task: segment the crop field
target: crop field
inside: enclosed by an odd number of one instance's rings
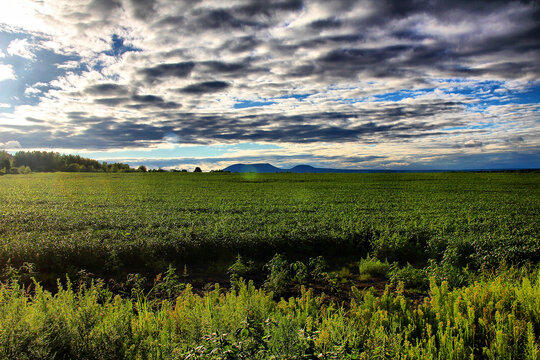
[[[0,358],[70,358],[235,359],[350,358],[361,359],[394,357],[459,359],[480,358],[537,359],[540,355],[540,274],[540,172],[511,173],[245,174],[215,173],[40,173],[0,176],[0,298]],[[220,282],[222,287],[209,287],[206,283]]]
[[[540,173],[344,174],[227,174],[213,173],[193,174],[171,173],[125,174],[41,174],[0,176],[0,264],[30,262],[36,264],[39,271],[60,273],[75,269],[112,272],[125,270],[163,270],[171,261],[177,265],[206,265],[210,262],[234,260],[237,254],[250,258],[267,260],[276,253],[285,253],[294,258],[321,255],[329,258],[364,256],[369,253],[391,261],[425,263],[431,258],[440,260],[444,258],[477,268],[495,266],[504,258],[511,263],[540,260]]]

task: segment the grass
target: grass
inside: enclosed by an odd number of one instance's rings
[[[391,268],[391,264],[388,263],[388,261],[382,261],[378,259],[371,257],[366,257],[365,259],[361,259],[358,264],[358,270],[360,275],[365,279],[372,277],[387,278],[390,272]]]

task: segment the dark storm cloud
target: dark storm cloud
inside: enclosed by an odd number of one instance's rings
[[[183,78],[189,76],[195,66],[194,62],[188,61],[190,62],[169,63],[165,64],[161,64],[156,66],[143,69],[140,71],[146,78],[148,82],[152,82],[158,79],[166,77],[170,77]]]
[[[76,123],[86,125],[86,130],[79,134],[74,134],[67,130],[61,130],[46,126],[38,126],[13,128],[11,135],[17,138],[19,142],[28,148],[47,148],[66,149],[81,148],[94,149],[113,148],[136,147],[145,147],[157,141],[162,140],[165,135],[173,130],[172,127],[134,123],[130,122],[119,122],[110,117],[91,117],[84,117]],[[0,141],[4,142],[4,134],[0,133]]]
[[[198,28],[203,30],[210,29],[230,29],[228,28],[236,29],[248,27],[264,27],[263,23],[253,21],[246,19],[242,19],[233,15],[230,11],[223,9],[213,9],[209,11],[205,10],[200,12],[199,15],[196,11],[193,15],[197,16],[197,21],[193,25],[194,30]]]
[[[107,15],[108,15],[114,10],[122,8],[122,5],[120,1],[114,0],[92,0],[88,5],[88,9],[91,11],[96,11],[102,14]]]
[[[165,135],[173,130],[171,127],[155,125],[126,122],[103,121],[99,123],[93,124],[81,134],[81,137],[97,138],[108,139],[112,143],[114,147],[118,147],[133,146],[134,139],[143,142],[158,140],[162,140]]]
[[[130,3],[133,9],[133,13],[136,18],[143,20],[145,20],[150,17],[153,16],[157,2],[156,0],[129,0]]]
[[[88,87],[83,91],[88,95],[103,96],[120,95],[124,95],[128,93],[128,88],[125,86],[112,83],[102,83],[104,84],[99,84]]]
[[[273,1],[262,1],[254,0],[249,3],[245,5],[234,8],[234,11],[251,17],[253,16],[262,15],[270,16],[280,11],[297,11],[301,10],[304,5],[302,0],[297,0]]]
[[[205,66],[213,73],[236,73],[241,71],[245,71],[248,67],[248,64],[243,63],[239,62],[235,63],[229,63],[218,61],[207,61],[200,64]]]
[[[248,51],[252,50],[263,42],[252,35],[237,37],[226,41],[220,50],[227,50],[234,53],[239,53]]]
[[[537,58],[540,50],[540,26],[537,20],[540,16],[540,6],[533,6],[531,1],[516,2],[498,1],[462,1],[456,2],[434,1],[406,1],[372,1],[372,15],[356,20],[346,19],[347,26],[355,28],[347,34],[328,36],[320,36],[294,43],[288,42],[286,46],[274,40],[274,47],[283,51],[295,51],[300,48],[317,48],[334,43],[334,48],[321,55],[314,64],[298,66],[290,70],[289,75],[295,77],[299,76],[324,75],[341,77],[345,78],[355,74],[364,73],[377,77],[399,77],[412,76],[434,70],[445,73],[449,76],[477,76],[488,75],[511,79],[525,76],[540,76],[540,66],[530,58]],[[426,33],[422,27],[406,21],[398,25],[393,25],[392,30],[383,35],[387,39],[398,39],[410,43],[390,46],[363,46],[364,38],[372,36],[372,29],[385,30],[394,21],[405,20],[415,15],[424,16],[429,15],[445,24],[468,20],[474,23],[480,17],[485,14],[513,14],[509,9],[519,5],[530,5],[532,10],[524,15],[505,15],[507,19],[517,25],[504,32],[490,33],[477,37],[472,34],[467,37],[442,39],[440,35]],[[497,56],[502,59],[519,58],[518,67],[508,67],[501,64],[479,67],[474,65],[481,56]],[[324,30],[344,26],[343,20],[335,20],[338,16],[323,18],[307,25],[314,30]],[[355,4],[344,2],[338,8],[349,8]],[[427,39],[431,39],[430,43],[422,43]]]
[[[312,64],[304,64],[306,65],[302,65],[292,68],[287,75],[291,77],[305,77],[310,76],[317,72],[318,72],[316,67]]]
[[[203,6],[187,9],[188,17],[183,14],[170,15],[154,23],[158,26],[174,27],[181,26],[193,32],[197,32],[209,30],[246,29],[261,29],[269,27],[273,23],[268,19],[276,17],[276,19],[278,14],[286,12],[295,12],[301,10],[304,5],[302,1],[298,0],[272,1],[263,1],[253,0],[234,6],[217,7]]]
[[[404,30],[399,30],[391,33],[391,36],[401,40],[420,41],[422,41],[431,38],[431,36],[424,34],[422,34],[415,30],[411,29],[402,29]]]
[[[327,19],[322,19],[311,22],[308,26],[313,29],[318,30],[333,29],[338,28],[342,26],[342,21],[339,20],[335,18],[325,18]]]
[[[540,66],[538,62],[532,62],[524,60],[520,62],[508,62],[479,67],[470,64],[475,56],[489,55],[492,51],[480,45],[474,50],[474,54],[456,50],[452,44],[440,43],[433,45],[397,45],[378,48],[347,48],[332,50],[318,59],[315,66],[312,65],[291,69],[290,76],[304,76],[315,74],[345,77],[364,72],[376,77],[403,76],[410,77],[424,72],[429,69],[433,69],[449,75],[466,77],[470,76],[493,75],[511,79],[521,77],[527,74],[540,75]]]
[[[416,107],[391,107],[387,109],[368,110],[351,113],[328,112],[286,116],[279,114],[249,115],[238,117],[229,117],[221,115],[202,115],[194,113],[179,113],[174,120],[162,121],[155,124],[143,124],[134,121],[120,121],[111,117],[98,117],[82,112],[72,112],[68,114],[71,122],[87,127],[81,134],[73,135],[66,131],[45,126],[19,127],[12,126],[8,136],[0,136],[0,141],[6,141],[14,137],[28,147],[77,148],[97,149],[102,148],[145,147],[156,141],[160,141],[170,132],[177,133],[183,143],[204,144],[209,139],[228,141],[235,140],[310,143],[322,141],[342,142],[355,141],[361,139],[367,143],[433,136],[441,134],[440,129],[457,124],[445,123],[432,124],[427,121],[411,123],[405,121],[410,117],[426,117],[436,113],[455,111],[455,105],[446,103],[441,103]],[[162,104],[157,97],[140,96],[141,104]],[[372,119],[362,124],[350,125],[350,119]],[[338,125],[327,125],[331,122]]]
[[[331,112],[313,113],[299,115],[267,114],[242,116],[238,117],[212,116],[203,116],[192,113],[181,114],[174,120],[170,120],[162,123],[175,128],[176,132],[181,136],[183,141],[196,142],[200,139],[285,142],[313,143],[318,142],[340,142],[355,141],[361,139],[366,141],[375,135],[379,141],[388,141],[393,139],[411,137],[424,137],[443,134],[438,130],[443,128],[457,125],[452,122],[441,122],[434,124],[427,121],[410,122],[407,120],[426,118],[447,113],[452,113],[459,109],[460,105],[452,102],[442,102],[415,106],[390,106],[386,108],[371,110],[362,110],[352,113]],[[351,120],[357,120],[368,119],[363,124],[351,125]],[[330,122],[337,125],[330,126]]]
[[[173,109],[181,107],[181,104],[171,101],[165,101],[162,97],[153,95],[133,95],[130,97],[122,97],[100,98],[94,99],[94,103],[113,107],[118,106],[125,106],[129,108],[136,109],[154,108],[167,109]]]
[[[163,103],[164,101],[162,97],[153,95],[135,95],[131,98],[135,101],[143,103]]]
[[[98,149],[103,148],[146,147],[161,140],[169,133],[173,132],[179,136],[182,143],[205,144],[209,139],[225,141],[260,141],[304,143],[361,141],[372,144],[383,142],[402,141],[446,134],[441,130],[446,127],[463,125],[453,121],[430,123],[432,116],[447,113],[453,113],[459,109],[460,105],[452,102],[433,102],[435,103],[404,106],[392,105],[370,110],[360,110],[353,112],[319,112],[294,115],[285,115],[280,113],[238,116],[214,115],[203,115],[195,113],[178,113],[174,119],[147,124],[145,118],[133,119],[129,121],[119,120],[112,117],[97,117],[84,112],[70,112],[68,115],[72,123],[84,126],[85,130],[78,134],[71,134],[67,129],[44,126],[5,126],[11,131],[0,134],[0,142],[15,138],[27,147],[76,148]],[[161,106],[165,101],[155,96],[135,96],[141,106]]]
[[[361,19],[361,23],[368,25],[381,25],[393,20],[406,18],[416,14],[427,14],[436,18],[444,20],[457,21],[461,20],[465,17],[472,17],[476,15],[484,15],[498,10],[510,4],[533,4],[537,2],[536,0],[520,1],[496,0],[456,0],[452,1],[440,0],[402,0],[398,1],[392,0],[378,0],[374,1],[367,1],[372,7],[370,16],[366,18]]]
[[[98,99],[94,99],[94,102],[98,104],[109,106],[115,106],[127,103],[128,101],[129,103],[129,98],[100,98]]]
[[[66,113],[71,122],[80,125],[95,123],[98,123],[106,121],[110,121],[114,120],[110,117],[100,117],[91,115],[85,112],[68,112],[70,113]]]
[[[227,82],[219,81],[208,81],[190,85],[178,90],[183,93],[196,94],[200,94],[217,92],[225,89],[231,85]]]
[[[153,95],[134,95],[131,99],[137,103],[128,106],[132,108],[139,109],[150,107],[153,107],[163,109],[173,109],[181,107],[181,105],[175,102],[169,101],[165,101],[162,97]]]
[[[358,73],[364,72],[376,77],[402,76],[412,74],[411,67],[421,65],[417,62],[414,66],[409,66],[409,62],[414,62],[413,57],[422,64],[432,60],[436,56],[443,56],[442,53],[434,52],[423,54],[413,54],[419,49],[415,47],[403,45],[396,45],[379,48],[345,48],[332,50],[318,59],[312,68],[308,67],[298,68],[291,71],[291,76],[298,76],[315,74],[341,77],[348,78]]]
[[[178,26],[182,26],[185,24],[186,20],[185,16],[179,15],[174,15],[172,16],[168,16],[161,19],[156,22],[155,25],[159,27],[166,26],[171,26],[173,27]]]

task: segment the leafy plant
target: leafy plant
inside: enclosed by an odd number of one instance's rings
[[[386,260],[383,262],[376,258],[367,256],[366,258],[359,261],[358,266],[359,273],[364,279],[372,277],[383,278],[387,278],[391,270],[391,266]]]
[[[243,258],[242,258],[240,254],[238,254],[235,261],[228,269],[228,273],[233,277],[239,278],[244,276],[248,273],[254,270],[254,265],[253,261],[249,261],[245,262]]]
[[[289,273],[289,264],[283,255],[279,254],[275,254],[269,262],[265,264],[264,269],[270,272],[265,283],[265,287],[276,295],[279,295],[283,293],[289,283],[290,278]]]
[[[302,262],[300,261],[296,261],[290,265],[290,267],[292,274],[292,280],[297,283],[300,284],[305,284],[308,278],[309,273],[308,270],[308,266]]]
[[[406,288],[411,289],[417,289],[422,290],[428,288],[429,282],[427,277],[426,270],[422,269],[416,268],[409,264],[405,265],[407,266],[401,268],[397,266],[394,266],[390,273],[390,278],[391,284],[396,285],[402,283]]]
[[[311,277],[316,280],[318,279],[322,279],[326,275],[326,271],[328,267],[326,260],[321,256],[317,256],[319,257],[314,257],[309,259],[309,266],[311,270],[310,273]]]
[[[159,273],[154,282],[154,296],[160,298],[164,298],[171,299],[175,298],[179,295],[181,291],[185,289],[185,284],[180,281],[180,277],[176,273],[176,269],[170,264],[168,268],[164,274]]]

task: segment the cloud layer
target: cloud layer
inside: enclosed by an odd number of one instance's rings
[[[197,144],[211,148],[228,144],[277,144],[267,160],[296,162],[303,161],[337,167],[380,167],[430,163],[435,168],[467,167],[466,155],[490,163],[524,154],[522,165],[531,168],[540,157],[539,105],[540,95],[540,7],[536,1],[499,1],[281,0],[262,2],[257,0],[209,1],[112,0],[38,2],[23,0],[19,9],[4,9],[0,22],[0,85],[8,88],[0,102],[9,106],[0,108],[0,144],[16,141],[23,149],[51,149],[61,151],[125,151],[126,158],[137,149],[180,148]],[[216,166],[242,158],[264,159],[254,148],[216,158],[199,157]]]

